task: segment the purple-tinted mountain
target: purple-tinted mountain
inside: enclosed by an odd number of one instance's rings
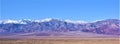
[[[80,31],[88,33],[92,33],[103,34],[116,35],[120,35],[120,20],[116,19],[109,19],[95,22],[91,23],[74,23],[60,20],[56,19],[50,19],[52,20],[41,22],[37,22],[29,20],[22,20],[16,23],[6,23],[2,21],[0,24],[0,32],[5,33],[7,32],[12,33],[21,33],[36,32],[67,32],[76,31]]]
[[[86,28],[85,28],[81,31],[87,32],[91,32],[101,34],[111,34],[120,35],[120,20],[114,19],[107,19],[109,20],[98,21],[94,23],[90,23],[86,24]]]

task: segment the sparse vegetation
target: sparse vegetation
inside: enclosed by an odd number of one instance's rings
[[[104,39],[98,39],[100,38],[94,39],[95,38],[91,39],[67,39],[63,38],[65,39],[59,39],[54,38],[50,39],[0,39],[0,44],[119,44],[120,40],[118,38],[110,39],[110,38],[108,39],[104,38],[106,39],[102,38]]]

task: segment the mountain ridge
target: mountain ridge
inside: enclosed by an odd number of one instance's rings
[[[90,33],[102,34],[111,35],[120,35],[120,27],[119,29],[120,25],[120,20],[118,19],[110,19],[93,22],[87,23],[81,23],[69,22],[57,19],[47,19],[45,20],[41,20],[43,21],[38,20],[34,21],[36,20],[22,20],[26,23],[23,24],[18,22],[19,23],[15,23],[15,20],[14,22],[6,23],[2,22],[4,23],[0,23],[0,32],[4,32],[5,34],[5,32],[16,33],[21,33],[36,32],[43,32],[41,31],[48,32],[67,32],[76,31],[80,31]]]
[[[67,20],[62,20],[57,18],[56,19],[53,19],[53,18],[46,18],[41,20],[22,19],[22,20],[10,20],[9,18],[8,20],[0,20],[0,24],[6,24],[6,23],[17,23],[17,24],[22,24],[21,22],[30,21],[30,22],[47,22],[52,20],[66,21],[66,22],[70,22],[70,23],[87,23],[87,22],[81,20],[81,21],[80,20],[75,21],[67,19]],[[25,24],[23,23],[23,24]]]

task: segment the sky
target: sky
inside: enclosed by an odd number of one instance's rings
[[[57,18],[61,19],[65,20],[63,19],[77,20],[92,21],[106,19],[119,19],[119,0],[0,0],[1,4],[0,2],[0,11],[1,9],[0,14],[1,12],[0,17],[1,20],[8,19],[34,19],[32,20],[36,19],[39,20],[46,18]]]

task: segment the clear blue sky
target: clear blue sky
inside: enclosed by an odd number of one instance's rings
[[[75,20],[80,20],[91,21],[105,19],[118,19],[119,13],[119,0],[1,0],[1,6],[0,4],[1,12],[1,19],[37,19],[52,18],[68,19]]]

